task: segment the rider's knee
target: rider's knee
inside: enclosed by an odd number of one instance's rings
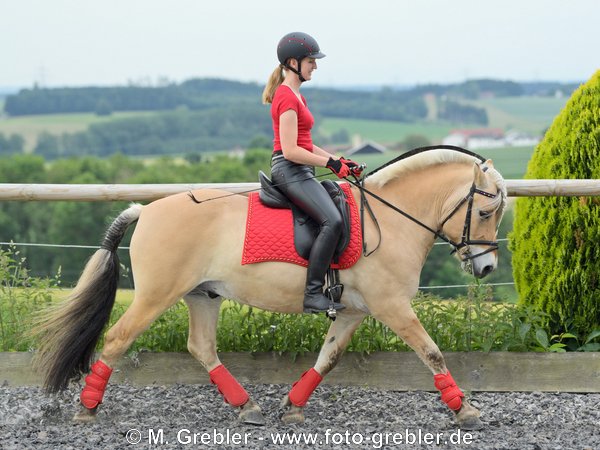
[[[328,228],[333,234],[338,235],[340,234],[343,228],[343,220],[340,214],[333,214],[323,223],[322,228]]]

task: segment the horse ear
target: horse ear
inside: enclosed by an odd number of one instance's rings
[[[475,185],[481,188],[486,188],[487,186],[487,179],[485,175],[484,170],[488,170],[485,166],[486,163],[475,163],[474,166],[474,177]]]
[[[489,168],[494,168],[494,165],[492,160],[491,159],[487,159],[484,164],[486,166]]]

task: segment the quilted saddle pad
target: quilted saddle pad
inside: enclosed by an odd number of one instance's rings
[[[269,208],[262,204],[257,192],[249,194],[246,232],[242,256],[242,265],[270,261],[294,263],[305,267],[309,264],[307,260],[298,255],[294,244],[292,211],[288,209]],[[358,209],[349,184],[344,182],[341,186],[345,193],[350,207],[350,220],[351,238],[347,247],[341,256],[339,264],[332,264],[332,268],[346,269],[354,265],[361,256],[362,248],[362,236]]]

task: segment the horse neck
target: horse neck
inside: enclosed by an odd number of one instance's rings
[[[434,230],[438,230],[443,220],[457,203],[467,192],[472,179],[472,172],[470,168],[466,170],[463,164],[448,164],[428,167],[404,174],[390,181],[380,188],[366,182],[365,187]],[[395,235],[404,236],[405,245],[412,246],[422,259],[423,263],[436,238],[432,232],[414,223],[389,207],[375,200],[369,199],[376,217],[382,217],[390,224]]]

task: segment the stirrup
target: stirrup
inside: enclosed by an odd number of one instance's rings
[[[345,308],[345,306],[339,303],[333,303],[330,298],[322,294],[318,294],[312,297],[305,297],[303,305],[303,311],[306,313],[313,313],[328,312],[332,311],[334,312]],[[315,300],[314,304],[310,305],[306,305],[307,301]]]

